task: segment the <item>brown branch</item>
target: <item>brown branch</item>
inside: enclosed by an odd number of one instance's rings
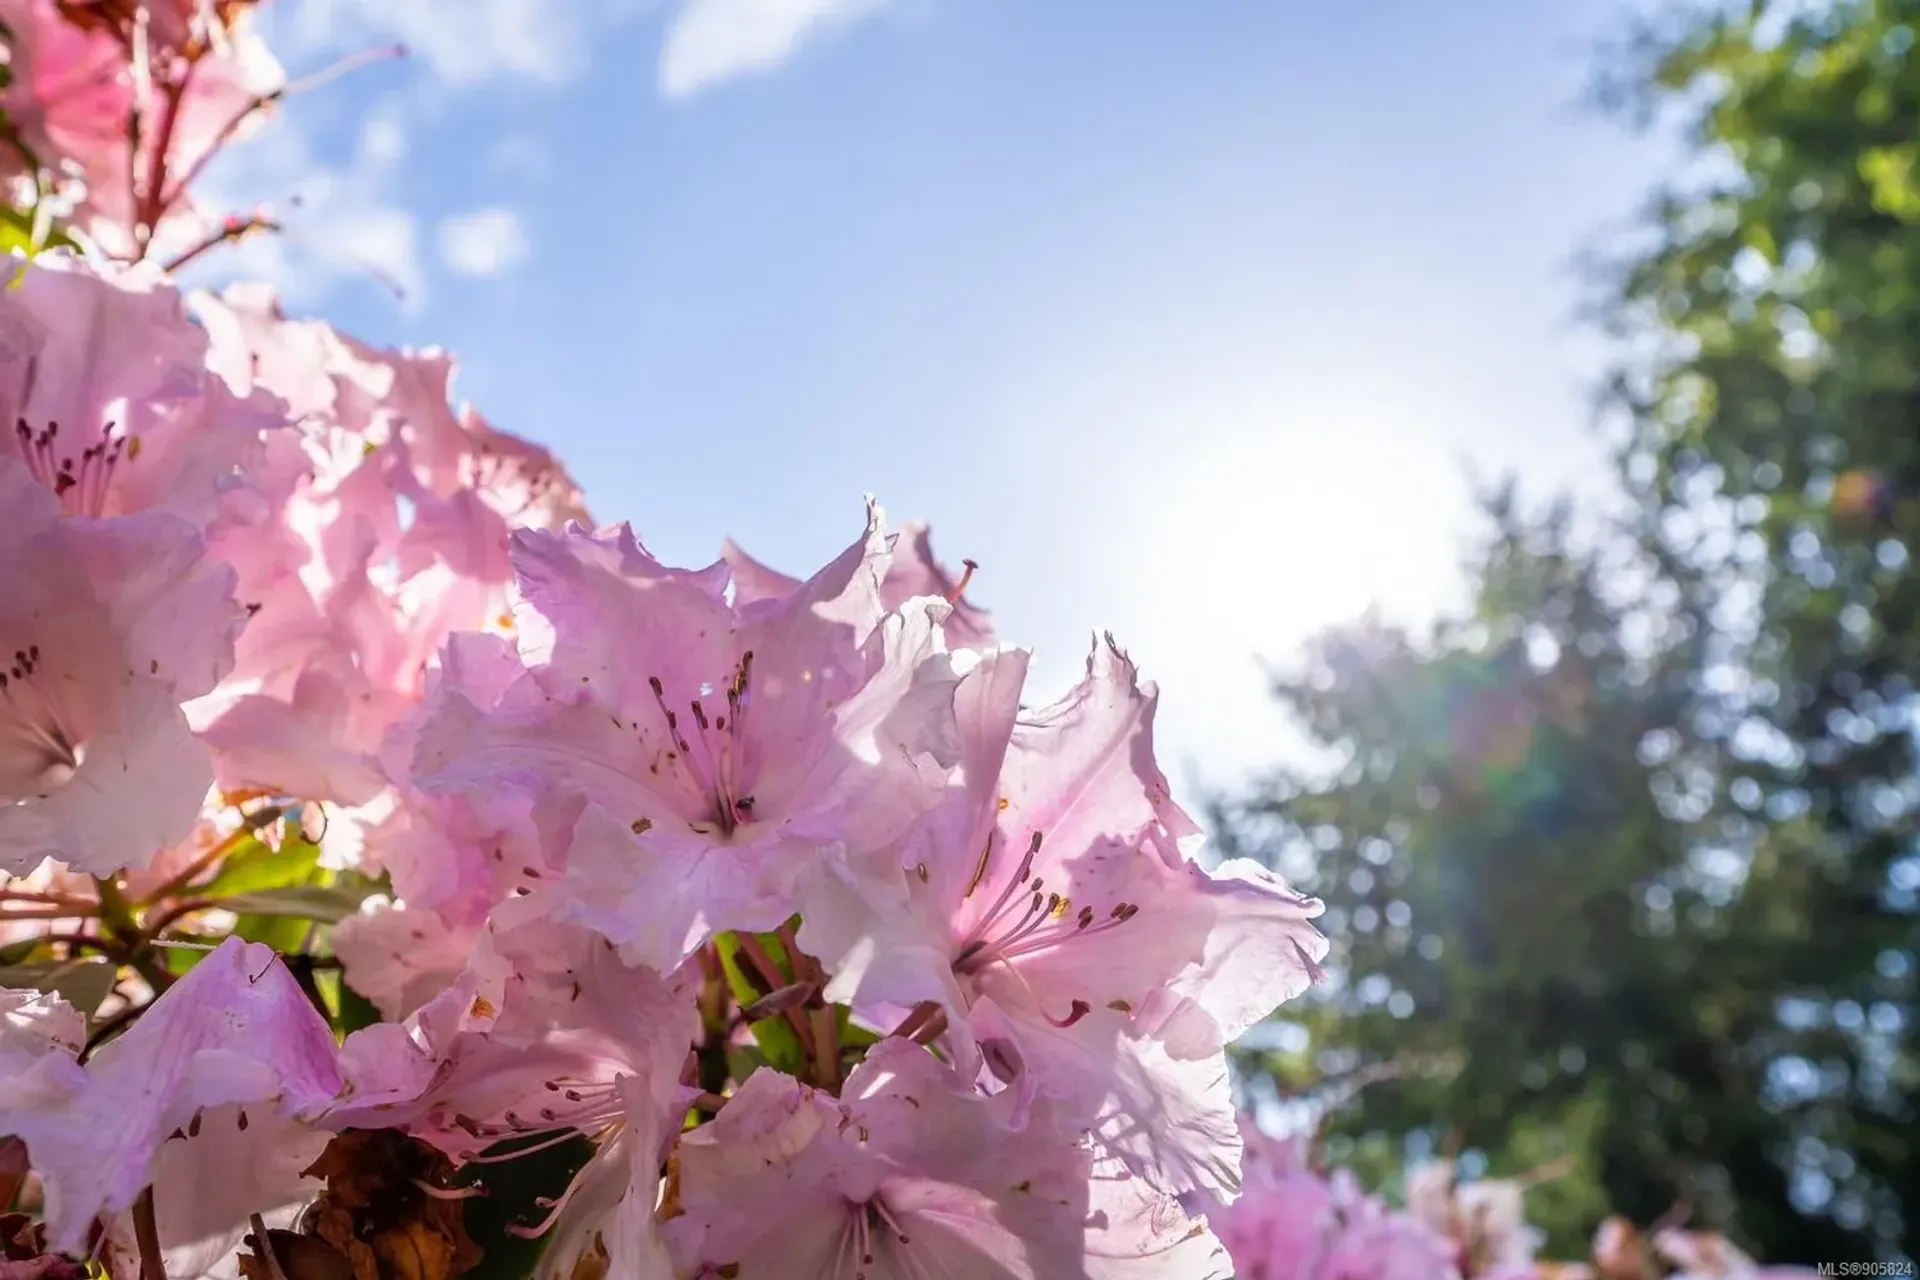
[[[226,243],[236,243],[254,231],[281,231],[282,223],[263,215],[252,215],[246,218],[231,218],[215,233],[175,257],[164,265],[164,270],[171,276],[205,254]]]
[[[152,1188],[150,1184],[135,1201],[132,1209],[136,1238],[141,1265],[141,1280],[167,1280],[156,1222]]]
[[[166,929],[185,916],[218,907],[218,900],[210,898],[194,898],[181,901],[148,921],[143,930],[144,940],[157,939]]]
[[[272,1241],[270,1233],[261,1215],[255,1212],[249,1219],[252,1232],[250,1239],[257,1255],[265,1260],[271,1280],[289,1280],[279,1260],[277,1250]]]
[[[128,948],[127,963],[143,977],[157,994],[164,992],[176,978],[147,946],[147,934],[135,920],[124,893],[112,877],[95,877],[94,881],[101,905],[100,913],[103,924],[109,933]]]
[[[85,913],[92,913],[96,905],[93,901],[69,895],[64,895],[35,891],[0,888],[0,902],[15,901],[39,905],[74,907]]]
[[[163,198],[167,159],[180,114],[180,106],[188,88],[195,68],[193,63],[188,63],[178,82],[166,85],[159,128],[144,190],[132,194],[136,201],[135,260],[144,259],[159,223],[166,211],[166,202]]]
[[[244,816],[242,824],[186,868],[169,879],[146,896],[147,902],[154,902],[180,892],[195,879],[231,853],[242,843],[289,812],[289,806],[270,806]]]
[[[97,950],[109,957],[124,960],[125,948],[115,940],[88,934],[55,932],[41,935],[36,940],[50,944],[63,943],[73,948],[89,948]]]
[[[100,909],[91,905],[84,910],[74,907],[38,907],[12,911],[0,912],[0,925],[20,921],[52,921],[94,918],[100,916]]]
[[[736,935],[739,944],[736,956],[745,958],[772,991],[777,991],[791,983],[788,976],[754,934],[743,931]],[[810,1025],[804,1009],[790,1005],[781,1012],[793,1030],[807,1058],[811,1061],[817,1058],[816,1047]]]

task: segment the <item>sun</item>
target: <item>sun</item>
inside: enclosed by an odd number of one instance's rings
[[[1210,626],[1263,648],[1296,642],[1324,627],[1352,619],[1376,603],[1395,616],[1426,614],[1438,606],[1458,580],[1457,510],[1464,481],[1455,468],[1435,469],[1427,450],[1403,441],[1397,450],[1391,432],[1328,426],[1261,437],[1246,435],[1209,440],[1186,453],[1166,480],[1169,502],[1154,523],[1151,556],[1156,584],[1191,627]]]
[[[1153,505],[1132,524],[1125,551],[1137,589],[1152,607],[1133,616],[1128,634],[1164,689],[1183,691],[1178,704],[1162,708],[1178,747],[1229,771],[1272,760],[1278,722],[1260,662],[1287,667],[1316,632],[1354,620],[1375,605],[1391,620],[1419,623],[1448,605],[1460,588],[1461,531],[1469,502],[1463,473],[1430,444],[1400,433],[1387,421],[1329,418],[1288,431],[1225,430],[1195,437],[1160,459]]]

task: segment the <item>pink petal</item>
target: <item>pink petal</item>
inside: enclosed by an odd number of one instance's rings
[[[295,1117],[317,1114],[342,1088],[331,1032],[272,949],[231,937],[170,989],[129,1029],[70,1079],[64,1097],[20,1097],[17,1083],[0,1083],[0,1127],[25,1138],[47,1189],[51,1243],[61,1251],[76,1249],[95,1215],[125,1210],[152,1178],[156,1154],[174,1130],[186,1128],[199,1111],[228,1104],[268,1104],[267,1109]]]
[[[332,949],[342,962],[344,978],[351,987],[375,1005],[387,1019],[402,1020],[444,990],[460,974],[479,932],[478,928],[453,930],[431,911],[399,909],[390,903],[375,903],[334,925],[331,934]]]
[[[792,913],[798,859],[783,856],[777,844],[725,846],[669,820],[641,831],[595,805],[580,818],[568,857],[564,899],[557,907],[558,917],[591,928],[618,946],[627,962],[669,971],[720,930],[762,931],[774,929]]]
[[[144,867],[159,851],[189,835],[198,819],[213,777],[207,749],[195,738],[169,689],[152,680],[129,680],[112,711],[114,718],[89,737],[81,765],[55,790],[36,802],[0,807],[0,866],[19,873],[48,857],[56,857],[75,870],[99,875]]]
[[[100,591],[133,670],[166,682],[182,701],[207,692],[233,667],[235,639],[246,621],[245,612],[234,599],[236,576],[229,566],[205,558],[202,540],[195,528],[169,515],[153,513],[112,519],[63,521],[62,540]]]

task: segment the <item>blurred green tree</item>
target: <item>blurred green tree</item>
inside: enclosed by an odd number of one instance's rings
[[[1489,503],[1495,535],[1473,567],[1475,611],[1418,639],[1371,623],[1325,636],[1277,691],[1336,764],[1331,774],[1289,770],[1216,811],[1227,846],[1315,868],[1306,880],[1330,900],[1344,982],[1309,1011],[1315,1060],[1265,1055],[1283,1082],[1410,1053],[1458,1051],[1461,1070],[1372,1086],[1336,1122],[1368,1149],[1456,1141],[1509,1173],[1564,1146],[1578,1172],[1537,1192],[1535,1210],[1571,1250],[1606,1203],[1646,1221],[1680,1202],[1770,1259],[1816,1261],[1913,1252],[1920,1215],[1920,1064],[1913,1041],[1920,895],[1913,684],[1920,662],[1920,575],[1910,557],[1920,520],[1920,0],[1756,1],[1665,10],[1608,57],[1601,88],[1608,107],[1681,128],[1694,160],[1656,199],[1629,249],[1601,263],[1602,314],[1624,353],[1608,389],[1630,511],[1623,524],[1576,546],[1565,511],[1529,520],[1505,493]]]
[[[1920,522],[1920,202],[1913,165],[1920,148],[1920,1],[1856,0],[1811,4],[1770,1],[1679,12],[1638,32],[1602,82],[1612,104],[1645,119],[1678,120],[1698,162],[1652,204],[1652,241],[1612,263],[1603,314],[1629,352],[1611,387],[1631,426],[1620,459],[1650,545],[1695,569],[1691,591],[1720,637],[1707,672],[1729,696],[1694,728],[1719,747],[1722,806],[1754,827],[1748,897],[1767,900],[1776,918],[1799,917],[1798,937],[1779,951],[1776,988],[1797,1043],[1771,1064],[1773,1104],[1796,1120],[1792,1160],[1799,1206],[1865,1238],[1911,1241],[1920,1224],[1920,1059],[1916,1059],[1914,962],[1920,939],[1914,679],[1920,672],[1920,578],[1911,556]]]
[[[1371,621],[1322,636],[1299,671],[1278,679],[1276,693],[1336,765],[1285,771],[1215,813],[1227,852],[1259,855],[1329,900],[1336,980],[1307,1006],[1308,1051],[1253,1055],[1290,1092],[1369,1065],[1456,1054],[1455,1070],[1410,1072],[1369,1086],[1332,1117],[1333,1138],[1373,1167],[1450,1148],[1484,1154],[1493,1173],[1519,1175],[1564,1156],[1572,1168],[1533,1193],[1529,1208],[1558,1251],[1578,1257],[1607,1209],[1652,1222],[1684,1201],[1695,1221],[1734,1226],[1769,1257],[1860,1257],[1860,1242],[1845,1228],[1793,1214],[1781,1148],[1794,1140],[1795,1117],[1768,1102],[1771,1064],[1792,1048],[1777,1015],[1782,955],[1799,944],[1806,920],[1768,895],[1742,893],[1736,851],[1752,846],[1756,827],[1716,805],[1718,752],[1680,727],[1704,707],[1699,685],[1713,633],[1689,613],[1680,588],[1641,559],[1582,547],[1565,508],[1529,519],[1504,491],[1487,503],[1495,532],[1478,563],[1476,608],[1418,638]]]

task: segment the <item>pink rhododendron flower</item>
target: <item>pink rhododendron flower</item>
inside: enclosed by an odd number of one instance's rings
[[[1518,1181],[1497,1179],[1458,1181],[1452,1161],[1440,1160],[1417,1165],[1407,1173],[1407,1203],[1409,1212],[1434,1231],[1454,1240],[1462,1268],[1469,1276],[1525,1275],[1541,1242],[1541,1233],[1525,1223],[1524,1188]]]
[[[232,571],[203,559],[200,537],[188,524],[158,513],[104,520],[62,518],[57,499],[15,462],[0,459],[0,584],[0,868],[21,873],[49,856],[96,875],[145,864],[158,850],[185,837],[198,817],[211,777],[206,751],[195,742],[179,703],[210,688],[231,663],[233,636],[242,616],[231,596]]]
[[[1002,1100],[985,1098],[920,1046],[894,1037],[875,1046],[836,1098],[767,1069],[754,1073],[711,1123],[682,1136],[678,1150],[678,1212],[665,1229],[683,1274],[794,1280],[862,1275],[871,1280],[916,1280],[931,1275],[1037,1280],[1114,1277],[1223,1278],[1231,1274],[1226,1256],[1204,1225],[1123,1172],[1096,1169],[1096,1152],[1036,1123],[1016,1132]]]
[[[31,1096],[38,1088],[32,1081],[36,1073],[45,1073],[47,1090],[57,1089],[66,1077],[61,1063],[71,1060],[80,1050],[85,1040],[85,1018],[57,995],[38,991],[0,988],[0,1081],[10,1082],[26,1096]]]
[[[78,156],[86,193],[75,220],[98,245],[118,257],[183,253],[219,231],[220,223],[196,208],[190,181],[218,150],[253,135],[286,80],[284,70],[250,25],[248,12],[235,10],[215,41],[171,48],[166,40],[147,37],[147,78],[136,88],[143,106],[138,148],[130,156],[127,132],[112,147],[91,147]]]
[[[319,1113],[342,1088],[332,1033],[272,949],[230,937],[153,1004],[126,1033],[106,1046],[82,1068],[66,1053],[41,1057],[32,1071],[0,1075],[0,1130],[25,1139],[46,1189],[50,1244],[58,1251],[77,1250],[95,1216],[125,1210],[152,1179],[156,1155],[177,1129],[191,1139],[200,1135],[199,1112],[216,1107],[264,1104],[268,1110],[298,1119]],[[70,1048],[73,1028],[53,1038]],[[260,1204],[240,1194],[233,1209]],[[215,1180],[204,1171],[196,1181]]]
[[[362,1081],[363,1094],[336,1107],[327,1122],[337,1128],[402,1126],[456,1156],[473,1159],[505,1138],[565,1139],[578,1132],[596,1140],[596,1153],[534,1232],[551,1232],[545,1271],[563,1277],[598,1238],[611,1252],[613,1275],[668,1276],[653,1226],[662,1159],[691,1098],[679,1084],[679,1071],[700,1025],[687,983],[620,962],[607,942],[579,929],[541,922],[487,935],[475,952],[466,977],[413,1017],[404,1033],[390,1023],[350,1037],[344,1055]],[[364,1089],[375,1080],[396,1084],[386,1095]]]
[[[287,1221],[312,1198],[317,1184],[301,1175],[321,1154],[333,1135],[273,1108],[252,1104],[229,1104],[204,1110],[159,1145],[150,1174],[159,1239],[170,1280],[219,1274],[227,1269],[254,1212],[275,1223]],[[137,1246],[130,1214],[122,1214],[109,1225],[108,1239],[137,1267]]]
[[[1239,1199],[1213,1215],[1216,1229],[1234,1261],[1236,1280],[1459,1280],[1450,1239],[1409,1214],[1395,1213],[1362,1192],[1344,1169],[1326,1178],[1310,1166],[1305,1137],[1277,1140],[1262,1135],[1248,1123],[1245,1177]]]
[[[350,984],[392,1019],[403,1019],[433,998],[463,972],[471,949],[502,902],[536,890],[565,870],[566,849],[582,805],[577,799],[549,792],[536,796],[508,786],[477,793],[427,794],[406,787],[394,793],[399,803],[385,819],[366,830],[359,867],[370,874],[386,871],[401,902],[370,901],[360,915],[336,924],[331,940]],[[473,679],[475,650],[491,649],[494,637],[457,636],[440,678],[472,692],[481,686]],[[389,747],[410,756],[411,736],[398,731]]]
[[[0,0],[0,20],[13,35],[7,50],[12,81],[0,93],[0,108],[42,165],[56,168],[125,146],[132,95],[124,51],[110,33],[79,28],[61,16],[56,0]],[[13,166],[18,161],[9,149],[0,165]]]
[[[336,923],[331,934],[332,948],[341,961],[346,982],[390,1020],[402,1020],[443,991],[461,974],[480,933],[479,927],[450,927],[437,913],[373,898],[356,914]]]
[[[1782,1267],[1763,1267],[1720,1234],[1665,1228],[1654,1233],[1652,1241],[1655,1251],[1678,1269],[1669,1280],[1810,1280],[1818,1273],[1808,1268]]]
[[[247,544],[233,548],[255,618],[241,644],[236,673],[219,695],[193,708],[196,721],[217,751],[218,779],[224,788],[283,790],[351,806],[367,804],[390,780],[374,759],[386,734],[419,703],[439,648],[455,633],[510,626],[508,537],[515,524],[547,525],[582,512],[577,488],[547,453],[446,405],[452,361],[440,353],[378,352],[319,325],[283,319],[269,296],[231,292],[223,299],[195,299],[214,332],[214,361],[234,387],[281,393],[302,417],[304,450],[298,468],[276,453],[271,478],[261,483],[276,511],[273,530],[247,529]]]
[[[949,649],[985,648],[995,643],[988,612],[969,604],[961,594],[973,570],[957,580],[934,558],[929,527],[923,521],[907,522],[893,538],[892,557],[880,590],[883,606],[898,610],[909,598],[935,596],[949,600],[953,607],[942,626]],[[723,544],[723,556],[731,567],[736,604],[784,596],[798,587],[800,582],[757,561],[730,540]]]
[[[478,494],[511,525],[560,532],[571,522],[592,526],[579,485],[551,452],[544,447],[493,426],[471,406],[463,406],[458,420],[467,440],[459,466],[459,481],[464,488]]]
[[[56,495],[67,512],[95,516],[166,510],[205,528],[244,482],[240,474],[261,450],[261,433],[285,424],[278,402],[262,393],[242,399],[204,367],[208,339],[188,318],[178,293],[150,270],[103,269],[56,252],[21,267],[18,285],[0,295],[0,457],[11,457]]]
[[[272,289],[263,284],[235,284],[219,295],[202,292],[191,295],[187,304],[209,336],[208,367],[226,381],[234,393],[245,396],[263,389],[284,401],[295,419],[317,422],[342,422],[342,400],[365,404],[365,397],[376,398],[392,385],[392,372],[363,354],[366,349],[350,342],[321,320],[292,320],[284,314]]]
[[[1180,858],[1172,842],[1194,828],[1172,801],[1152,755],[1151,730],[1156,694],[1109,639],[1095,646],[1084,682],[1057,705],[1030,713],[1019,708],[1027,656],[1016,651],[990,656],[965,677],[955,700],[964,783],[899,846],[816,870],[802,898],[801,944],[834,974],[828,993],[879,1025],[892,1025],[924,1001],[944,1008],[956,1061],[1009,1080],[1017,1068],[1070,1119],[1091,1126],[1118,1156],[1165,1191],[1233,1191],[1240,1146],[1221,1048],[1248,1024],[1306,987],[1327,944],[1307,922],[1322,909],[1274,881],[1219,880]],[[1196,1002],[1166,992],[1197,971],[1219,992]]]
[[[740,608],[728,603],[726,565],[695,571],[665,568],[643,550],[625,526],[600,534],[516,533],[513,558],[524,602],[517,618],[527,674],[490,706],[444,691],[420,736],[414,767],[421,788],[443,792],[513,781],[564,788],[594,802],[575,834],[565,891],[555,908],[621,944],[629,960],[669,969],[717,928],[772,928],[792,912],[791,885],[810,859],[888,839],[935,799],[946,778],[941,754],[951,738],[951,672],[935,634],[937,602],[884,616],[877,599],[885,546],[875,511],[863,537],[794,594]]]

